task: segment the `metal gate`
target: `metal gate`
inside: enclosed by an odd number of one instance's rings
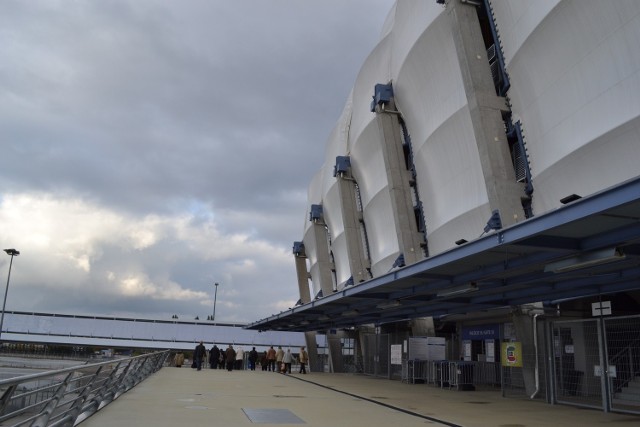
[[[556,402],[567,404],[640,414],[640,316],[629,316],[624,317],[552,322],[553,354],[553,382]]]
[[[390,376],[390,370],[389,366],[390,362],[390,338],[388,334],[367,334],[363,336],[364,340],[363,371],[366,374],[380,377],[389,378]]]

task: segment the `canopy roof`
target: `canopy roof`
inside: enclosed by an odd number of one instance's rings
[[[640,177],[605,191],[573,201],[558,209],[495,232],[419,262],[250,324],[245,328],[262,330],[319,331],[368,324],[381,324],[420,317],[470,313],[538,302],[553,304],[566,300],[640,289]]]

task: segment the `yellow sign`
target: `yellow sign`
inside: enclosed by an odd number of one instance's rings
[[[502,346],[502,354],[501,361],[502,366],[509,367],[522,367],[522,347],[520,342],[503,342],[501,348]]]

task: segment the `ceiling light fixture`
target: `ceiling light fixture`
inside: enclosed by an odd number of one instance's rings
[[[471,283],[442,290],[437,293],[437,297],[446,297],[464,294],[477,291],[479,289],[476,283],[473,282]]]
[[[376,307],[383,310],[393,308],[398,307],[402,305],[399,300],[392,300],[390,301],[384,302],[377,305]]]
[[[576,270],[617,261],[625,259],[625,255],[621,249],[614,247],[590,252],[586,252],[570,258],[548,264],[544,267],[544,272],[550,272],[559,273]]]

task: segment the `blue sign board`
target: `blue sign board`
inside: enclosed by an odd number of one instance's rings
[[[490,325],[481,325],[462,329],[462,340],[476,340],[495,339],[499,339],[499,325],[495,324]]]

